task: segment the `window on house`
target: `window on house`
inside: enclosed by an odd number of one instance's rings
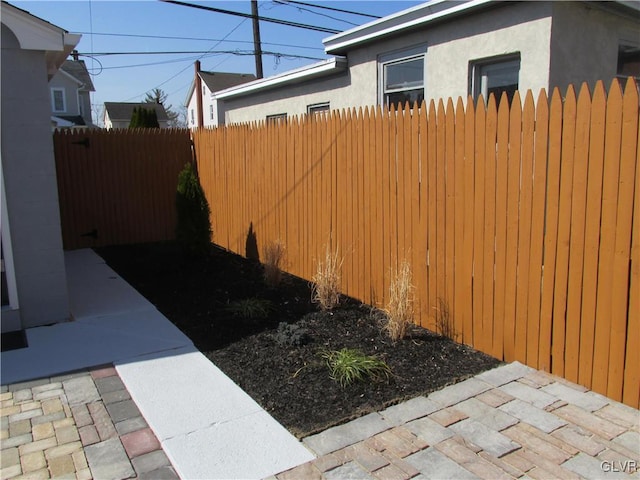
[[[191,124],[194,125],[195,123],[194,113],[194,109],[191,109],[190,112],[190,116]]]
[[[618,49],[617,72],[616,71],[618,77],[625,79],[630,76],[640,80],[640,47],[628,45],[620,45]]]
[[[490,95],[494,94],[497,103],[500,100],[502,93],[506,92],[510,104],[514,95],[519,86],[520,57],[519,54],[517,56],[513,55],[506,57],[495,58],[490,60],[481,60],[471,63],[471,88],[474,99],[476,99],[482,94],[486,102]]]
[[[66,112],[66,104],[65,93],[64,89],[58,88],[52,88],[51,90],[52,108],[54,112]]]
[[[206,87],[204,84],[202,87],[202,92],[203,96],[206,95]]]
[[[419,104],[425,99],[425,78],[426,46],[422,45],[411,49],[384,55],[379,58],[379,76],[381,81],[380,90],[380,101],[389,107],[393,105],[401,107],[408,103],[412,106],[415,102]]]
[[[210,119],[210,120],[214,120],[214,109],[213,105],[209,105]]]
[[[314,114],[320,114],[324,112],[328,112],[330,108],[330,104],[329,102],[325,102],[323,103],[313,104],[307,106],[307,112],[309,115]]]
[[[272,122],[277,122],[284,121],[288,118],[286,113],[281,113],[279,114],[267,115],[266,118],[267,123]]]

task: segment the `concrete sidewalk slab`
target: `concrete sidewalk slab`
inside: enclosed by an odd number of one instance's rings
[[[70,306],[74,319],[79,319],[145,310],[156,309],[153,305],[115,272],[105,264],[103,259],[91,251],[83,250],[79,252],[66,252],[65,257],[65,262],[69,292]]]
[[[115,364],[120,376],[182,478],[263,478],[316,458],[301,443],[270,416],[251,398],[194,347],[185,348],[136,358],[134,362],[120,361]]]
[[[100,365],[153,352],[169,350],[192,344],[190,340],[173,326],[163,325],[163,321],[169,323],[156,309],[129,314],[123,314],[121,318],[103,317],[89,321],[68,322],[46,327],[40,327],[27,330],[28,348],[3,352],[1,356],[2,383],[11,383],[50,376],[84,368]]]

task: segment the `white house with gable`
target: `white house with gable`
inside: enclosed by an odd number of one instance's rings
[[[188,92],[185,103],[187,110],[187,124],[188,128],[209,127],[223,125],[225,117],[223,107],[218,101],[214,92],[246,83],[256,79],[254,74],[202,71],[200,62],[196,60],[195,65],[194,78]]]

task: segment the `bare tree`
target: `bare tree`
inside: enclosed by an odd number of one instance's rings
[[[155,103],[163,106],[167,114],[169,126],[176,128],[182,128],[186,127],[186,121],[182,117],[179,112],[174,111],[173,106],[166,104],[167,99],[167,95],[161,88],[155,88],[149,92],[147,92],[144,101],[146,103]]]

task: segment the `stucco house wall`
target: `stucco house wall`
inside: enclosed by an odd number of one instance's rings
[[[543,88],[550,91],[557,86],[564,90],[569,83],[580,83],[586,79],[592,87],[599,78],[608,82],[615,76],[618,44],[622,38],[640,39],[640,22],[583,2],[495,2],[464,14],[431,23],[426,27],[403,31],[392,36],[342,48],[331,47],[329,39],[325,40],[328,52],[334,54],[347,54],[348,70],[344,73],[296,84],[283,84],[276,88],[260,90],[241,96],[227,95],[224,101],[227,123],[240,123],[264,119],[269,115],[280,114],[297,115],[306,113],[307,105],[329,101],[331,110],[382,104],[380,60],[391,58],[412,48],[425,53],[424,95],[426,100],[465,97],[471,93],[472,66],[475,62],[512,54],[520,59],[518,86],[520,91],[532,90],[536,94]],[[221,93],[226,94],[234,89],[229,89]]]
[[[624,16],[619,13],[615,14],[585,3],[553,2],[553,24],[551,48],[551,71],[550,86],[564,91],[570,83],[586,81],[592,90],[598,80],[603,80],[607,83],[616,76],[618,47],[622,44],[640,47],[640,16]]]
[[[1,36],[1,124],[2,177],[4,190],[3,209],[7,211],[7,223],[10,227],[10,245],[18,304],[3,308],[2,330],[6,331],[60,322],[69,319],[69,306],[58,203],[56,172],[50,123],[51,105],[46,56],[44,49],[22,46],[16,35],[4,22],[8,6],[3,5],[3,20]],[[62,51],[63,30],[59,29],[58,43]],[[28,29],[32,17],[25,20]],[[3,248],[7,251],[3,231]],[[22,30],[22,39],[26,34]]]

